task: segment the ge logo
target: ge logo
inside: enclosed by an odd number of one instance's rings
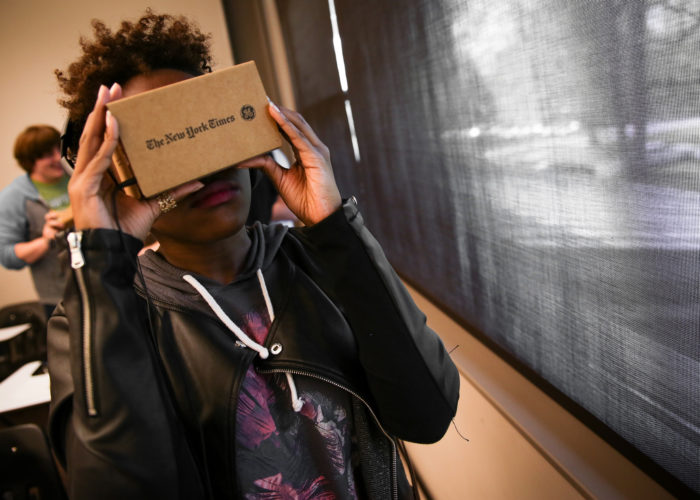
[[[250,105],[244,105],[241,109],[241,117],[245,120],[249,121],[255,118],[256,114],[254,107]]]

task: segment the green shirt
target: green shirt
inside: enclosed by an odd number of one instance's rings
[[[69,196],[67,190],[69,178],[66,174],[62,179],[55,183],[50,184],[34,180],[32,181],[39,193],[41,198],[46,202],[51,210],[61,210],[67,208],[70,204]]]

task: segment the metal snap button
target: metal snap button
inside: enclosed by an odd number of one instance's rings
[[[282,351],[282,345],[279,343],[275,343],[270,347],[270,351],[273,355],[277,355],[281,353]]]

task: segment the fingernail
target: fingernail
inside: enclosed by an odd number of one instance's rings
[[[113,93],[118,86],[119,84],[115,82],[115,84],[114,82],[110,89],[110,93]]]
[[[268,97],[267,97],[270,108],[271,107],[276,111],[279,113],[281,113],[281,112],[277,105]]]
[[[205,187],[205,184],[200,181],[197,180],[187,183],[183,190],[184,192],[181,193],[183,197],[194,193]]]
[[[113,135],[114,131],[115,119],[111,112],[107,109],[106,116],[106,131],[111,135]]]
[[[104,97],[105,92],[107,91],[107,87],[103,85],[100,85],[98,92],[97,98],[97,102],[102,102]]]

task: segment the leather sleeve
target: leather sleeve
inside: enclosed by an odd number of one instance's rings
[[[85,264],[68,281],[63,301],[48,324],[48,359],[52,397],[49,422],[50,438],[59,459],[67,470],[68,494],[71,499],[116,498],[198,498],[196,473],[182,438],[159,371],[150,337],[144,303],[133,291],[134,262],[141,243],[135,239],[111,230],[95,230],[83,232],[82,248]]]
[[[379,244],[365,226],[355,200],[351,199],[333,214],[316,225],[291,231],[291,235],[304,249],[296,254],[300,256],[299,263],[312,278],[344,313],[355,335],[360,358],[382,426],[398,438],[421,443],[435,442],[444,435],[456,411],[459,392],[459,374],[437,334],[427,327],[424,314],[419,310],[386,258]]]
[[[8,269],[21,269],[27,265],[26,262],[18,258],[14,250],[15,244],[29,240],[28,231],[28,224],[26,212],[25,200],[21,193],[16,186],[10,185],[0,193],[0,265]]]

